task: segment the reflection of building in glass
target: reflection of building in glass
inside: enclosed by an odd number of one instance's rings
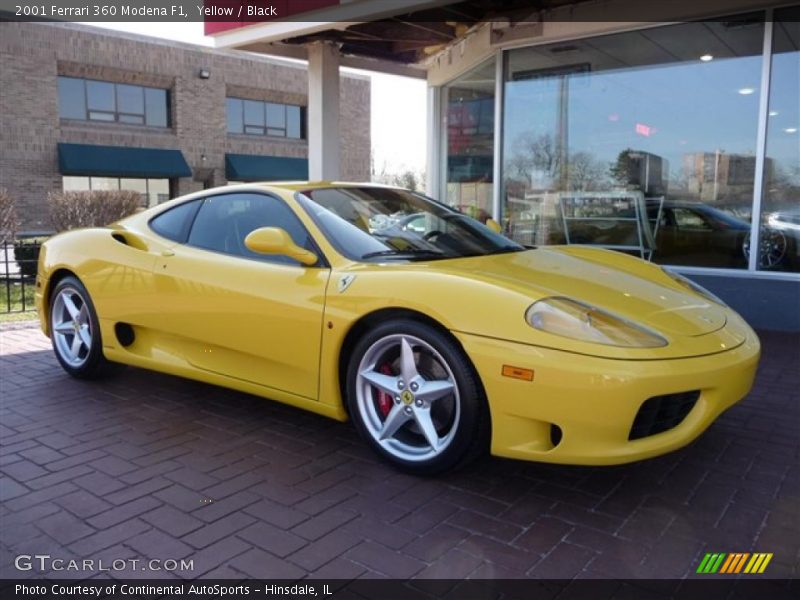
[[[302,32],[286,32],[287,23],[248,24],[241,32],[234,24],[218,23],[217,43],[250,50],[259,42],[298,45],[298,35],[312,34],[340,46],[345,61],[348,53],[383,60],[418,66],[429,83],[430,118],[427,192],[455,206],[489,206],[509,236],[525,244],[594,243],[618,245],[631,218],[613,198],[642,193],[649,228],[638,218],[644,234],[651,228],[656,244],[651,259],[660,264],[714,271],[703,274],[722,296],[743,306],[756,323],[782,327],[789,321],[772,315],[796,313],[799,274],[778,293],[766,277],[753,278],[749,290],[739,272],[773,271],[800,274],[800,241],[793,226],[800,211],[800,103],[798,99],[800,67],[800,6],[770,8],[771,3],[745,1],[731,15],[724,3],[676,2],[664,11],[665,22],[614,22],[612,4],[625,16],[639,3],[629,0],[601,4],[605,18],[598,21],[597,3],[547,0],[541,20],[520,19],[520,2],[488,3],[442,0],[436,10],[448,11],[445,20],[422,28],[405,14],[407,44],[398,19],[391,24],[394,52],[381,44],[364,43],[365,36],[386,37],[385,10],[375,22],[365,18],[349,28],[337,24],[325,33],[299,21],[291,25]],[[565,221],[559,207],[567,197],[612,198],[608,203],[574,203],[576,221],[567,221],[569,239],[564,235]],[[470,4],[470,14],[482,14],[473,25],[450,21],[450,15]],[[402,8],[430,21],[427,2],[422,9]],[[610,219],[608,204],[626,214]],[[800,316],[790,322],[800,331]]]
[[[495,104],[494,99],[493,64],[488,69],[481,68],[467,74],[447,90],[447,177],[446,200],[451,206],[463,207],[468,206],[492,214],[494,135],[495,127],[494,118]]]
[[[624,157],[624,164],[618,166],[624,168],[624,173],[627,183],[635,189],[641,191],[647,196],[656,196],[665,195],[668,189],[669,161],[661,156],[649,152],[629,150],[623,153],[620,158]]]
[[[727,204],[738,201],[749,203],[752,199],[756,162],[755,156],[728,154],[720,150],[713,152],[702,152],[683,155],[683,165],[688,191],[704,202],[723,202]],[[765,160],[765,171],[768,175],[772,169],[772,161],[768,156]]]

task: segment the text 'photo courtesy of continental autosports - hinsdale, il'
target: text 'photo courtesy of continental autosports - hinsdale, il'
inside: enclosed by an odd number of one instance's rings
[[[339,420],[351,419],[366,443],[396,467],[415,474],[440,474],[485,453],[524,460],[587,465],[613,465],[657,456],[688,444],[751,389],[760,353],[759,341],[749,326],[717,297],[680,275],[628,254],[584,246],[525,247],[500,234],[494,221],[481,222],[415,192],[386,186],[326,182],[249,184],[206,190],[161,204],[105,227],[76,230],[48,239],[40,253],[36,292],[40,320],[62,367],[72,376],[89,379],[131,365],[199,380],[279,401]]]

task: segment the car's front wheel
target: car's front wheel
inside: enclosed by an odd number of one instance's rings
[[[433,474],[462,465],[486,451],[489,435],[489,417],[481,385],[471,364],[460,347],[445,334],[432,327],[412,320],[398,319],[381,324],[370,331],[358,341],[351,356],[347,376],[347,399],[349,411],[360,434],[382,456],[401,469],[416,474]]]
[[[81,282],[76,277],[68,276],[58,282],[51,295],[49,311],[50,319],[50,335],[53,348],[57,359],[65,371],[76,378],[91,379],[109,374],[120,366],[105,359],[102,350],[102,343],[97,315],[88,292]]]

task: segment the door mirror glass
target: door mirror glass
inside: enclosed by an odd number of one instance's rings
[[[263,227],[254,230],[245,237],[244,244],[250,251],[262,254],[288,256],[308,266],[318,263],[318,257],[312,252],[295,244],[290,235],[283,229],[276,227]]]

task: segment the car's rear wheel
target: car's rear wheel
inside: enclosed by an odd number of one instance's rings
[[[759,245],[758,268],[762,270],[767,270],[776,268],[782,265],[787,254],[787,250],[788,246],[786,237],[783,232],[767,228],[761,228],[759,238]],[[749,261],[751,246],[750,232],[745,235],[742,244],[742,250],[746,261]]]
[[[358,341],[351,356],[347,377],[347,399],[349,411],[360,434],[382,456],[401,469],[416,474],[432,474],[463,465],[486,451],[489,435],[489,418],[481,384],[471,364],[459,346],[446,335],[432,327],[412,320],[398,319],[381,324],[370,331]]]
[[[64,370],[75,378],[90,379],[110,374],[120,366],[107,360],[103,355],[101,335],[97,315],[87,290],[77,278],[69,275],[58,282],[51,295],[49,312],[51,340],[56,357]]]

